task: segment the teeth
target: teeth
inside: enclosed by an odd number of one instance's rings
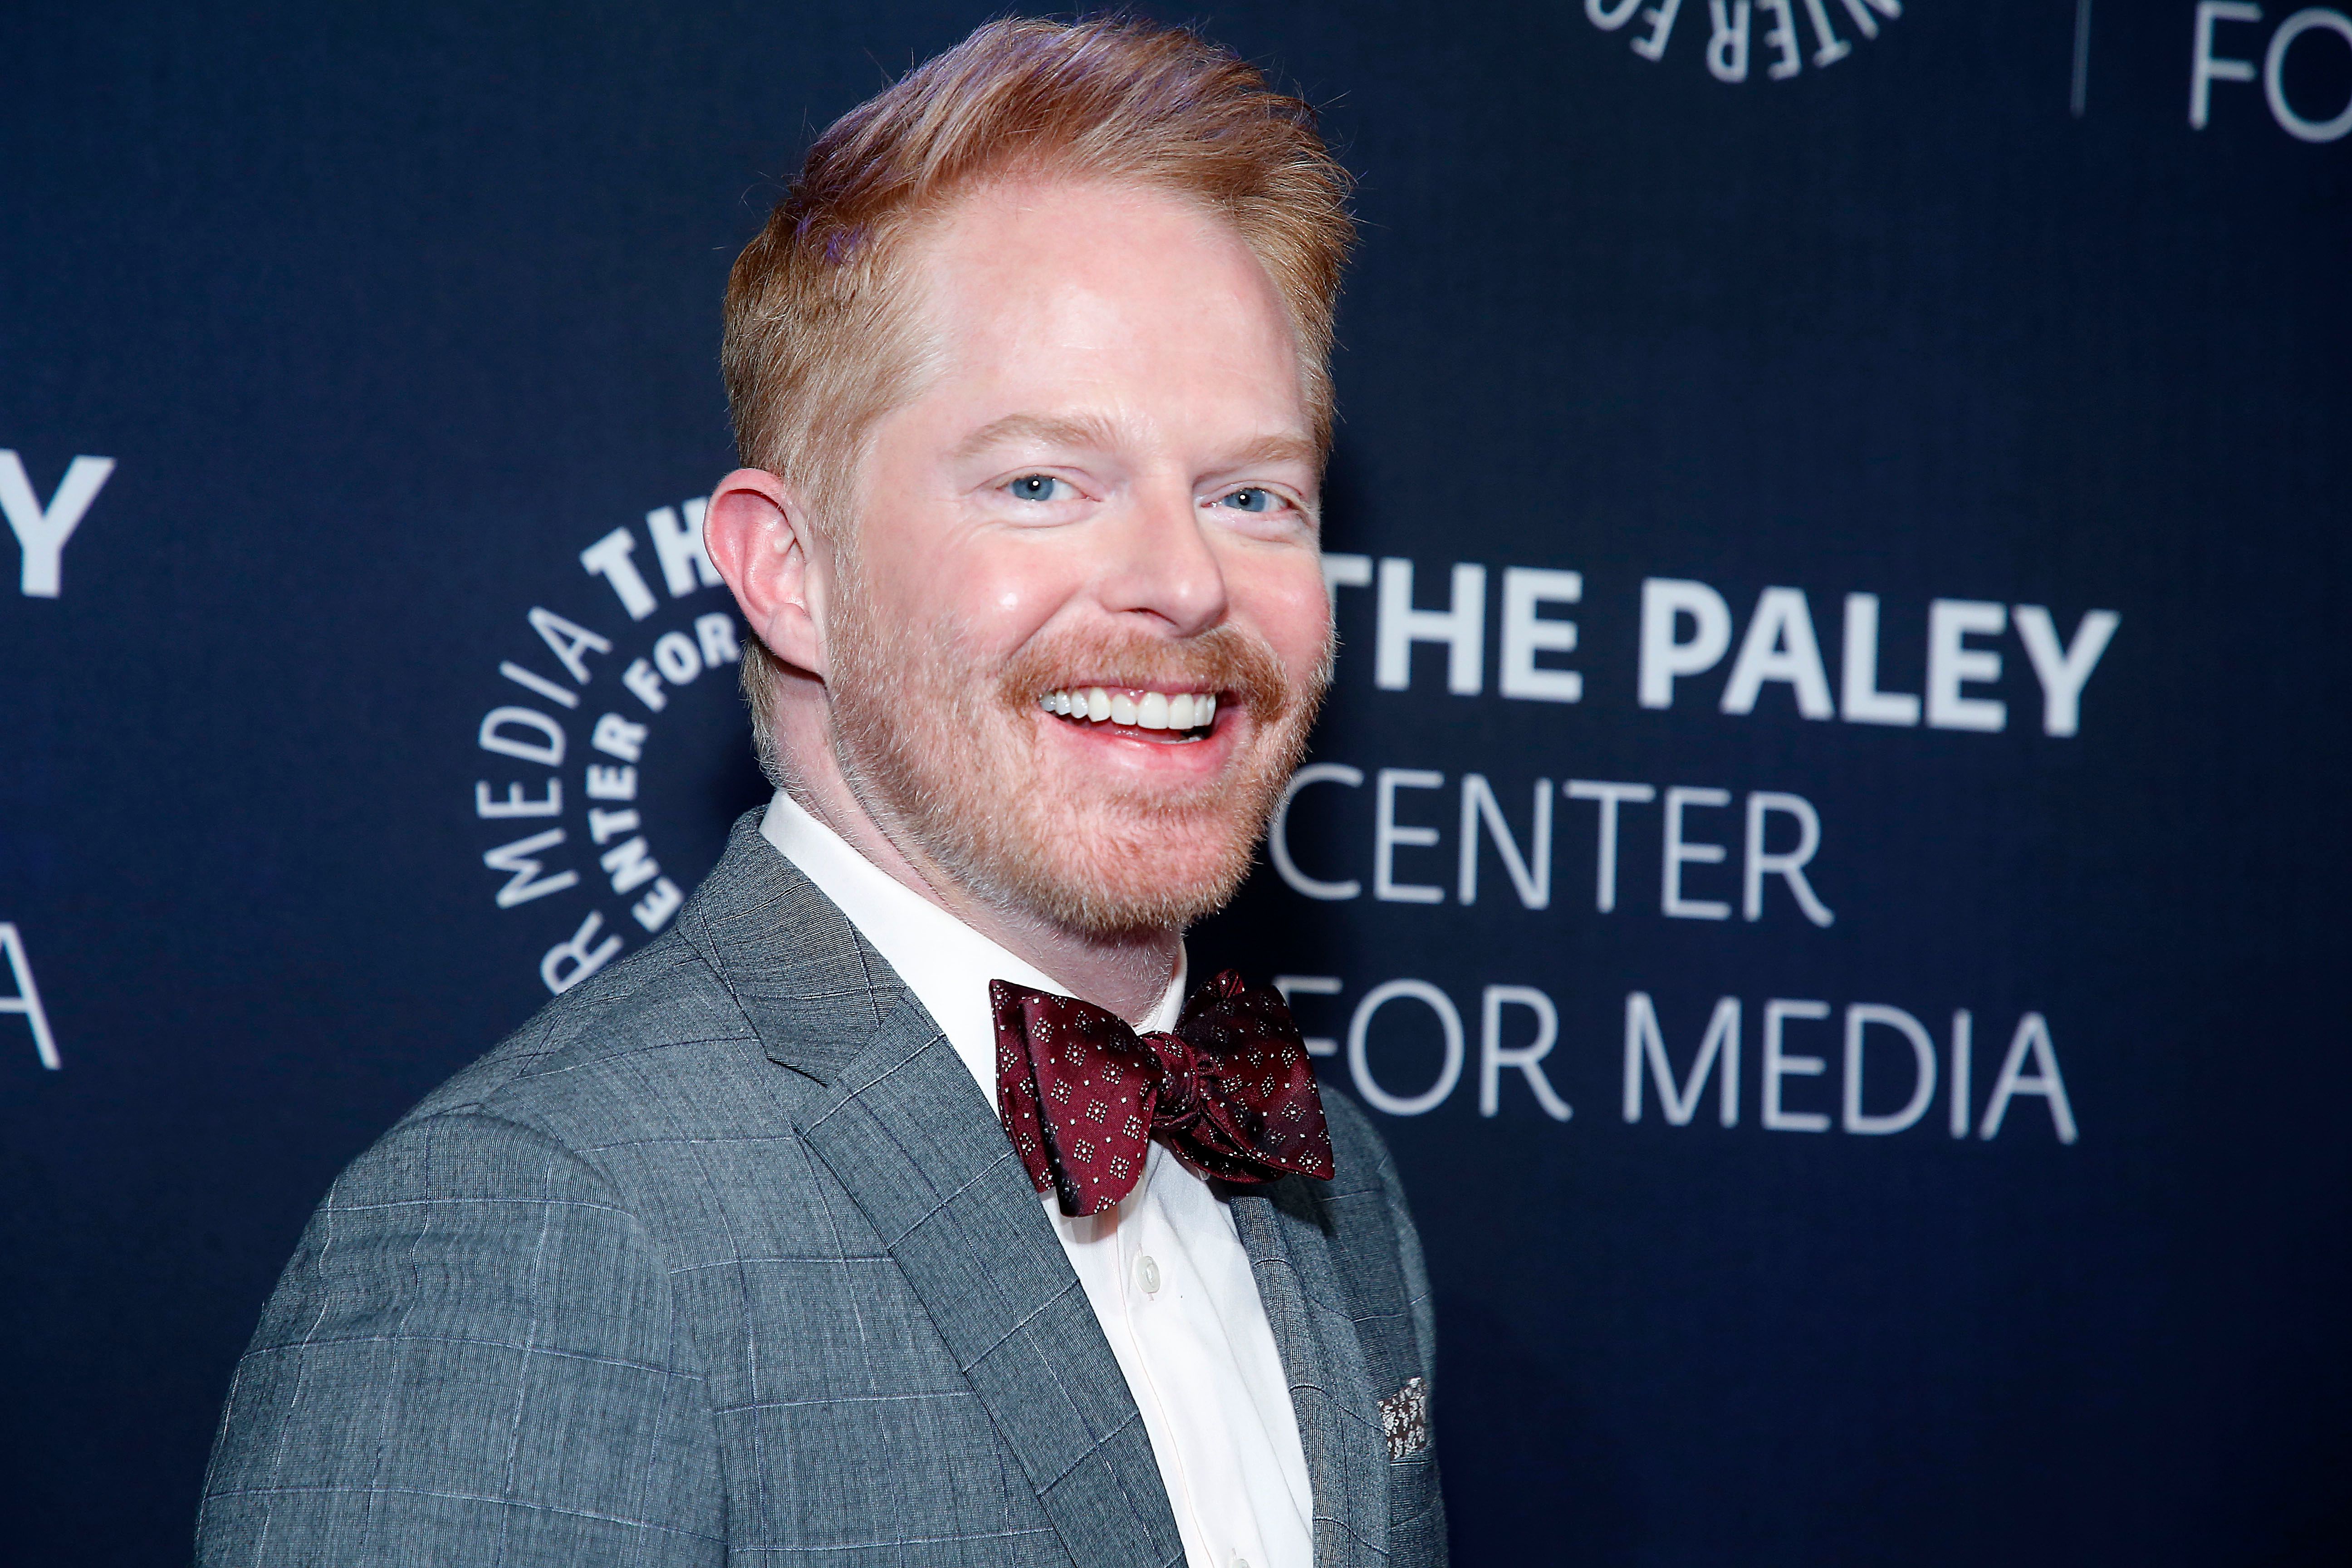
[[[1058,689],[1042,695],[1040,706],[1058,715],[1098,723],[1108,721],[1150,730],[1183,731],[1205,727],[1213,723],[1216,705],[1213,694],[1144,691],[1139,698],[1125,690],[1115,692],[1100,686]]]

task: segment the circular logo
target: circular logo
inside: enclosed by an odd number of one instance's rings
[[[737,687],[741,636],[728,594],[702,546],[703,498],[648,511],[641,529],[615,528],[577,552],[580,574],[543,597],[520,609],[511,654],[496,667],[499,690],[476,722],[477,765],[467,802],[490,901],[533,927],[528,948],[546,992],[559,994],[666,928],[722,847],[727,820],[767,795],[751,763],[747,724]]]
[[[1808,67],[1823,69],[1853,54],[1857,42],[1877,39],[1885,25],[1902,16],[1901,0],[1705,0],[1705,16],[1697,16],[1698,0],[1690,0],[1694,27],[1705,26],[1704,58],[1708,71],[1717,80],[1734,85],[1748,79],[1752,64],[1760,64],[1767,79],[1783,80],[1798,76]],[[1585,14],[1593,26],[1610,34],[1632,28],[1631,49],[1653,64],[1663,60],[1683,16],[1685,0],[1585,0]]]

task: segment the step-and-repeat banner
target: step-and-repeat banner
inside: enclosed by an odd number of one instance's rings
[[[1237,963],[1289,992],[1329,1080],[1373,1108],[1411,1182],[1438,1299],[1440,1441],[1457,1558],[1465,1563],[2301,1563],[2352,1552],[2345,878],[2352,380],[2352,13],[2269,0],[1570,0],[1439,6],[1291,2],[1209,12],[1207,29],[1301,87],[1360,176],[1364,242],[1345,303],[1326,562],[1344,646],[1330,710],[1240,904],[1195,935],[1196,963]],[[0,1514],[13,1561],[147,1563],[183,1554],[218,1404],[275,1274],[331,1176],[415,1099],[568,986],[665,929],[759,787],[736,689],[740,626],[698,543],[702,498],[730,461],[715,352],[722,278],[812,132],[990,8],[899,2],[854,5],[24,6],[0,20],[0,501],[18,575],[0,603],[0,1336],[9,1364]]]

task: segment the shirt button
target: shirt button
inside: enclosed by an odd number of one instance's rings
[[[1233,1560],[1232,1568],[1250,1568],[1250,1564],[1245,1558],[1236,1555]]]
[[[1135,1267],[1137,1284],[1146,1294],[1156,1294],[1160,1286],[1160,1271],[1154,1259],[1148,1255],[1142,1255],[1138,1258]],[[1241,1563],[1238,1568],[1247,1568],[1246,1563]]]

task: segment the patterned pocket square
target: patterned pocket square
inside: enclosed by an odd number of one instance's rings
[[[1391,1461],[1400,1460],[1424,1449],[1428,1444],[1426,1384],[1423,1377],[1416,1376],[1407,1381],[1398,1393],[1380,1402],[1381,1421]]]

